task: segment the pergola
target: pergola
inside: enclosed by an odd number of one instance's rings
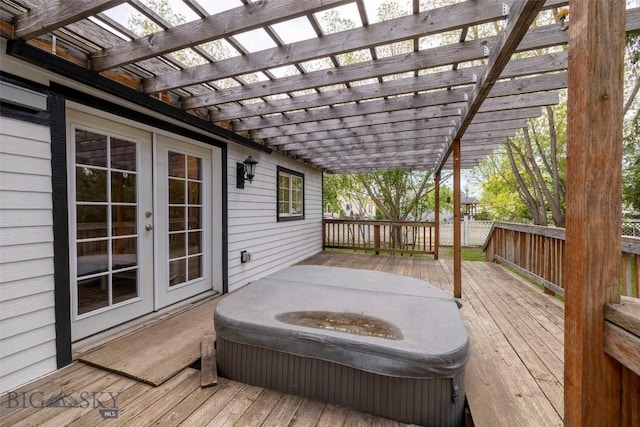
[[[413,0],[411,12],[403,16],[378,22],[367,8],[367,0],[237,0],[237,7],[210,15],[204,1],[182,0],[196,18],[175,27],[138,0],[67,1],[63,0],[0,0],[1,34],[9,40],[8,53],[52,71],[98,85],[107,78],[139,93],[138,101],[164,113],[204,127],[215,125],[225,129],[224,136],[263,151],[276,151],[330,173],[355,173],[393,168],[434,171],[437,183],[442,169],[454,170],[454,210],[459,230],[460,169],[475,166],[527,123],[526,119],[540,116],[542,107],[559,103],[559,90],[569,88],[567,239],[567,263],[572,264],[567,292],[566,363],[565,387],[566,423],[612,425],[620,387],[620,371],[602,350],[603,302],[616,302],[615,279],[620,269],[619,261],[605,255],[620,251],[620,198],[614,197],[620,186],[623,31],[640,30],[640,9],[625,9],[624,1],[502,0],[470,0],[435,8]],[[135,10],[161,29],[143,37],[126,28],[107,12],[122,3]],[[329,9],[351,14],[356,27],[331,33],[320,17]],[[471,38],[470,28],[486,24],[500,30],[497,36]],[[456,244],[456,293],[460,292],[459,231]],[[553,21],[559,9],[571,5],[569,19]],[[291,28],[310,28],[312,36],[298,39]],[[207,43],[222,45],[232,54],[220,57]],[[185,48],[198,65],[183,64]],[[597,215],[586,215],[586,206],[596,207]],[[259,48],[246,41],[260,39]]]

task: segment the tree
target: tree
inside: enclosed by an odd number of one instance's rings
[[[626,68],[627,82],[633,81],[633,84],[626,84],[625,91],[628,99],[624,106],[625,118],[625,124],[623,130],[623,202],[630,208],[640,212],[640,110],[636,104],[637,94],[640,89],[640,33],[626,35]]]

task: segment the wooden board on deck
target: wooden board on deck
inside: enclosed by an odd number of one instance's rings
[[[211,335],[207,335],[201,339],[201,387],[208,387],[217,384],[218,379],[217,376],[217,366],[215,354],[215,336]]]
[[[207,335],[215,336],[213,324],[213,311],[220,298],[216,298],[193,304],[191,308],[145,328],[140,329],[131,334],[106,344],[79,357],[80,361],[156,386],[161,384],[198,360],[201,356],[201,339]]]

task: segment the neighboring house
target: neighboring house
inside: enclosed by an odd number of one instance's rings
[[[100,77],[92,83],[81,83],[36,67],[4,54],[7,45],[0,44],[0,139],[0,394],[70,363],[72,343],[115,326],[183,302],[233,290],[322,250],[322,178],[320,170],[311,168],[186,113],[180,118],[168,106]],[[249,155],[258,161],[255,178],[242,189],[236,186],[237,163],[242,163]],[[241,251],[248,254],[241,263]]]
[[[346,218],[359,219],[375,219],[376,209],[375,203],[367,196],[363,195],[358,198],[354,198],[347,196],[339,195],[338,200],[342,209],[342,213]]]

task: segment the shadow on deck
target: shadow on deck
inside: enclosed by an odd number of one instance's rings
[[[13,392],[11,396],[4,395],[0,400],[0,425],[100,425],[108,423],[115,425],[203,425],[272,426],[296,425],[315,426],[400,426],[397,422],[349,409],[236,382],[221,378],[216,387],[200,388],[199,370],[188,367],[159,387],[155,387],[77,362],[70,366]],[[461,311],[471,339],[471,357],[466,370],[466,392],[476,426],[549,426],[562,424],[563,406],[563,304],[498,265],[482,262],[463,262],[463,307]],[[420,278],[452,293],[452,261],[421,258],[323,252],[306,260],[302,263],[383,271]],[[115,392],[116,401],[110,401],[109,391]],[[115,413],[108,410],[115,407],[119,410]],[[47,407],[47,401],[56,403]],[[211,320],[209,314],[203,322]]]

